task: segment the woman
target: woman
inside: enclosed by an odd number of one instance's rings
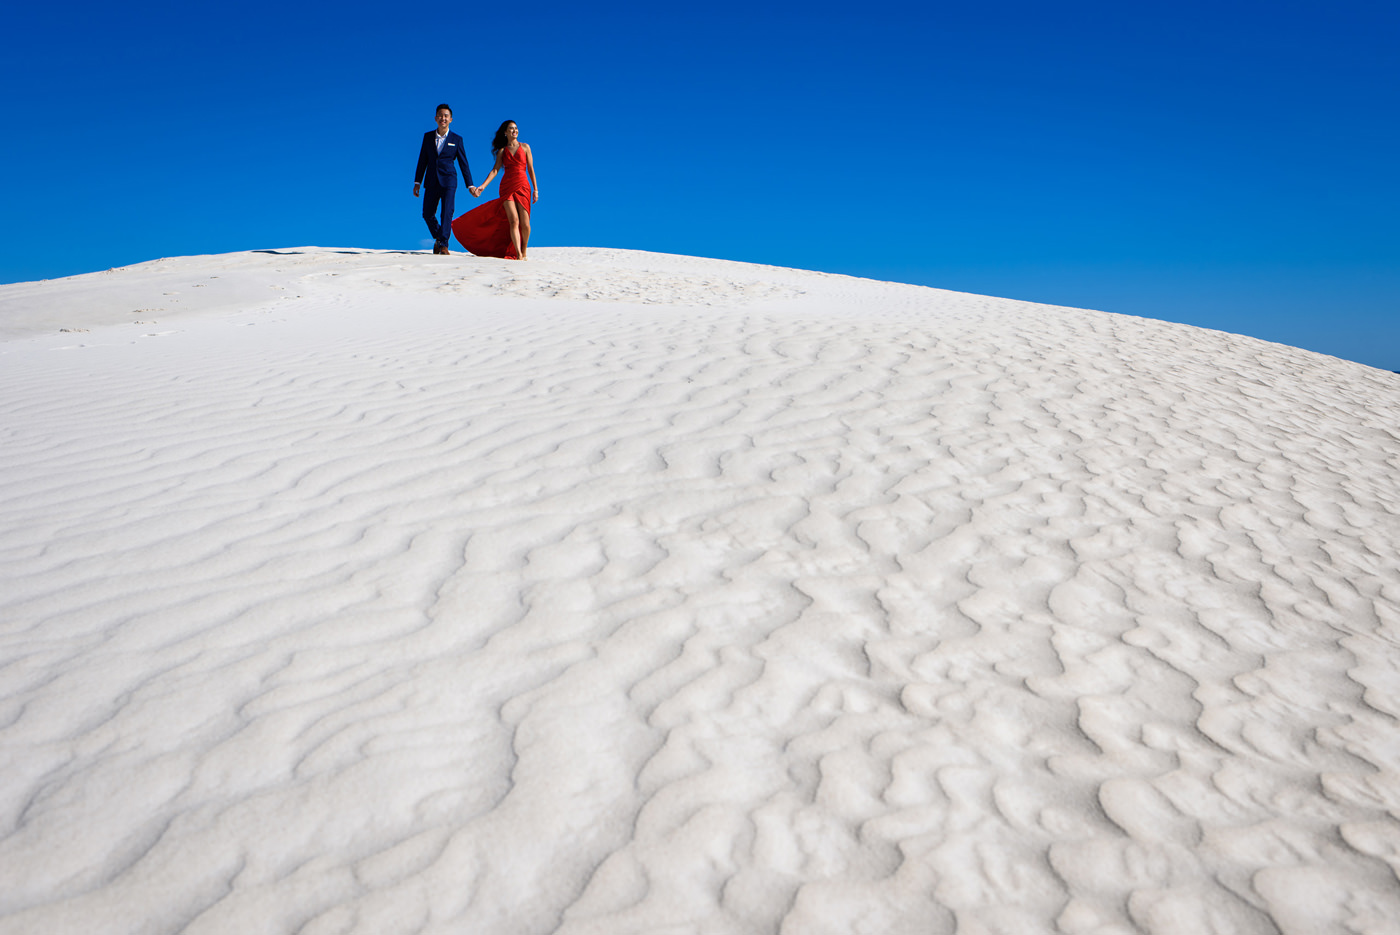
[[[520,142],[518,128],[514,121],[507,120],[500,125],[491,144],[495,161],[493,168],[483,183],[468,189],[477,198],[499,171],[504,170],[500,184],[498,198],[466,213],[454,221],[452,227],[457,238],[472,254],[523,260],[527,258],[531,205],[538,200],[539,192],[530,146]]]

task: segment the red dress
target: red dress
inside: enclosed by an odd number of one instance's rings
[[[531,189],[529,181],[525,147],[520,146],[513,155],[508,148],[502,150],[502,176],[500,181],[498,198],[480,205],[452,221],[452,230],[457,239],[467,250],[476,255],[515,259],[517,255],[510,237],[509,224],[503,205],[505,200],[513,200],[522,217],[529,217],[531,202]]]

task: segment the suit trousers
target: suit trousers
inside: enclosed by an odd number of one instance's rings
[[[444,188],[430,181],[424,189],[423,216],[437,245],[447,246],[451,233],[455,196],[455,187]],[[440,205],[441,209],[441,221],[436,217]]]

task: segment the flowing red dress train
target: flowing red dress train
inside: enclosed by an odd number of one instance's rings
[[[476,207],[452,221],[452,231],[458,241],[471,253],[480,256],[518,259],[510,236],[509,223],[503,204],[505,200],[513,200],[522,218],[529,218],[531,203],[531,193],[524,147],[519,147],[513,155],[507,147],[502,153],[502,175],[499,187],[499,197]]]

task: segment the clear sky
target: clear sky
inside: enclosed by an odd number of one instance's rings
[[[534,149],[542,195],[534,217],[535,244],[640,248],[830,271],[1181,321],[1300,346],[1400,371],[1400,3],[1390,2],[894,2],[877,4],[804,2],[426,4],[249,2],[235,4],[28,2],[0,17],[0,210],[0,282],[49,278],[168,256],[305,245],[422,249],[427,234],[410,191],[418,144],[440,100],[450,103],[478,180],[490,169],[489,138],[502,119],[515,119]]]

